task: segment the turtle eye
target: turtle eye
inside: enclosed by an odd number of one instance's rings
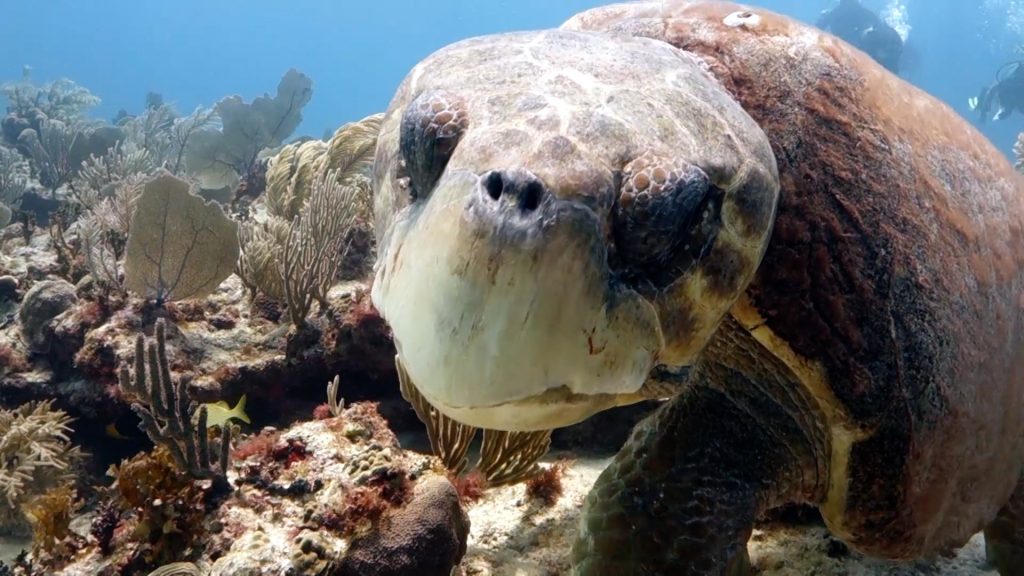
[[[421,94],[409,104],[402,117],[400,133],[400,149],[404,162],[410,196],[414,200],[428,196],[442,173],[468,125],[465,101],[452,93],[443,91],[429,91]]]
[[[645,154],[626,165],[623,171],[620,195],[612,217],[614,244],[614,266],[622,279],[635,285],[659,289],[666,287],[684,274],[700,259],[702,254],[715,239],[719,224],[722,191],[711,184],[707,175],[702,169],[687,162]]]

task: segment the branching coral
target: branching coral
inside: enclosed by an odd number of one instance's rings
[[[326,144],[320,141],[310,141],[286,146],[270,160],[267,173],[266,201],[268,213],[287,220],[293,219],[306,201],[317,176],[333,170],[339,183],[347,184],[370,177],[377,139],[383,114],[374,114],[358,121],[346,124],[338,129]],[[360,221],[368,223],[371,219],[371,194],[357,196],[357,214]]]
[[[340,417],[340,416],[344,409],[344,400],[338,400],[338,393],[340,389],[340,376],[336,375],[332,381],[327,385],[327,392],[328,406],[331,414],[335,417]]]
[[[248,222],[240,227],[240,255],[236,267],[236,272],[250,291],[251,298],[261,292],[272,298],[285,300],[290,318],[296,327],[302,327],[314,301],[324,302],[328,291],[335,281],[347,244],[348,233],[357,222],[360,196],[368,195],[368,182],[353,178],[343,185],[333,171],[319,176],[314,183],[308,200],[293,222],[274,217],[262,222]]]
[[[169,104],[160,103],[152,106],[147,106],[145,111],[140,115],[124,119],[117,123],[125,133],[126,141],[131,143],[147,153],[157,165],[164,166],[166,161],[172,156],[172,149],[173,141],[171,137],[174,124],[179,119],[176,110]]]
[[[31,79],[31,69],[27,67],[23,71],[22,79],[18,82],[4,84],[0,89],[7,101],[7,113],[24,118],[41,113],[47,117],[63,121],[69,121],[82,117],[86,110],[99,104],[101,100],[85,88],[68,79],[61,79],[39,86],[34,84]]]
[[[235,271],[249,292],[250,301],[254,301],[257,295],[261,293],[278,302],[283,302],[285,297],[282,274],[280,268],[281,253],[289,235],[290,223],[282,219],[272,217],[264,221],[248,221],[239,225],[239,240],[240,252]]]
[[[312,141],[286,146],[269,161],[265,199],[269,218],[245,223],[240,228],[241,252],[236,272],[249,290],[253,300],[258,292],[278,301],[288,301],[294,324],[301,327],[313,300],[321,300],[335,280],[347,245],[357,226],[368,226],[371,219],[371,189],[368,175],[382,115],[376,114],[341,127],[327,143]],[[317,254],[330,255],[329,262],[313,265],[308,258]]]
[[[130,178],[136,179],[154,172],[156,166],[148,151],[130,142],[119,141],[101,156],[93,154],[83,162],[73,182],[74,192],[79,203],[87,208],[97,203],[89,199],[110,197],[118,184]]]
[[[334,283],[345,248],[346,235],[356,221],[356,198],[366,192],[354,184],[344,185],[339,183],[333,171],[325,174],[314,185],[307,204],[293,222],[282,251],[281,266],[285,298],[290,318],[296,327],[302,326],[314,300],[325,303],[327,292]]]
[[[180,175],[185,171],[186,151],[192,142],[192,138],[203,131],[216,130],[219,126],[219,119],[214,109],[198,107],[189,115],[180,117],[171,105],[162,103],[150,106],[140,116],[123,121],[120,125],[126,134],[126,139],[141,150],[145,150],[156,166],[164,168],[173,174]]]
[[[72,148],[83,132],[58,120],[45,119],[41,122],[39,130],[27,129],[20,134],[18,141],[29,153],[37,170],[40,183],[54,191],[69,181],[77,168],[72,159]]]
[[[141,420],[140,427],[155,444],[162,446],[168,451],[181,470],[196,478],[211,478],[219,488],[230,490],[226,480],[230,452],[231,426],[222,426],[221,438],[211,446],[207,433],[207,409],[193,402],[183,381],[172,379],[166,352],[166,329],[162,319],[156,323],[155,331],[156,339],[147,346],[143,334],[137,336],[134,363],[134,374],[130,374],[127,366],[122,366],[119,373],[120,389],[134,398],[132,408]]]
[[[77,224],[82,251],[88,271],[104,292],[115,291],[119,293],[124,292],[121,264],[125,251],[135,205],[145,183],[141,175],[134,175],[121,180],[114,186],[110,197],[101,200],[82,215]]]
[[[0,146],[0,203],[12,208],[17,207],[20,200],[27,188],[30,169],[27,162],[16,150]]]
[[[265,198],[268,214],[289,221],[299,213],[308,195],[316,175],[328,150],[328,143],[318,140],[311,140],[305,142],[290,144],[284,147],[268,161],[267,184]]]
[[[18,528],[21,523],[18,513],[20,506],[35,496],[72,478],[72,468],[81,455],[78,448],[71,445],[69,437],[71,419],[64,411],[52,409],[52,401],[40,402],[30,402],[12,410],[0,410],[0,493],[5,505],[0,506],[0,531]]]

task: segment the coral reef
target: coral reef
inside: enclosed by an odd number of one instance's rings
[[[397,566],[423,574],[450,574],[466,550],[469,523],[453,486],[440,473],[435,459],[402,450],[395,436],[371,405],[355,404],[324,420],[300,423],[281,431],[266,431],[240,445],[227,477],[236,489],[229,495],[216,497],[210,485],[185,473],[165,446],[133,456],[110,470],[114,483],[79,535],[71,527],[79,552],[72,558],[30,557],[36,568],[59,566],[62,574],[143,573],[174,562],[190,562],[203,574],[293,573],[298,574],[393,574]]]
[[[275,94],[246,103],[237,95],[184,115],[151,94],[142,113],[121,113],[113,126],[84,117],[97,98],[69,80],[37,87],[30,78],[2,87],[9,100],[0,147],[0,532],[33,537],[18,560],[0,545],[0,574],[336,574],[563,574],[568,570],[568,540],[574,532],[583,496],[637,421],[660,404],[653,401],[606,412],[554,434],[505,434],[451,426],[402,386],[389,329],[369,300],[369,278],[375,250],[369,177],[382,115],[374,114],[325,135],[286,143],[312,94],[312,82],[299,72],[288,71]],[[812,573],[837,574],[867,566],[873,574],[905,574],[918,567],[879,567],[828,539],[814,517],[806,527],[766,520],[752,537],[751,561],[762,574]],[[960,567],[983,574],[979,538],[957,556],[928,568],[949,575]],[[220,401],[244,396],[249,422],[212,418]],[[437,442],[442,433],[459,441]]]

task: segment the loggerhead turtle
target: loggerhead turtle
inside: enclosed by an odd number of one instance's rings
[[[484,428],[483,463],[492,477],[519,478],[546,448],[546,431],[645,397],[673,396],[638,427],[587,497],[572,558],[575,574],[719,574],[743,572],[751,526],[761,511],[790,501],[817,504],[833,534],[864,553],[900,560],[949,550],[984,527],[990,556],[1005,576],[1024,573],[1024,358],[1024,187],[1005,158],[956,113],[835,37],[772,12],[724,2],[648,1],[606,6],[579,14],[558,29],[473,38],[445,47],[418,64],[401,84],[383,120],[373,171],[379,252],[371,298],[393,330],[403,391],[429,426],[433,445],[451,466],[464,466],[466,439]]]

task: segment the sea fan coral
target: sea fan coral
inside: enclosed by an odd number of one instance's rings
[[[159,305],[168,301],[202,297],[213,292],[222,281],[232,273],[239,252],[237,224],[225,215],[221,207],[191,193],[189,183],[165,172],[148,181],[137,201],[125,250],[124,272],[126,288],[148,298],[154,298]]]
[[[6,506],[0,506],[0,531],[20,529],[25,525],[18,511],[30,499],[72,478],[72,466],[80,456],[79,448],[71,445],[68,435],[72,419],[64,411],[52,409],[52,401],[40,402],[30,402],[12,410],[0,410],[0,495],[5,501]]]

